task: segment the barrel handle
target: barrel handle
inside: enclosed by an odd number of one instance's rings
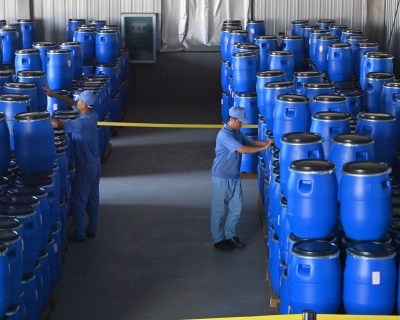
[[[329,130],[330,133],[329,134],[330,137],[333,137],[334,135],[342,133],[341,130],[341,128],[339,127],[331,127]]]
[[[285,60],[281,60],[281,65],[284,66],[288,66],[289,64],[288,60],[284,59]]]
[[[100,42],[102,43],[106,43],[107,42],[107,38],[105,37],[100,37]]]
[[[310,276],[311,270],[311,266],[309,265],[300,264],[298,265],[297,266],[296,273],[299,278],[309,278]]]
[[[373,128],[370,126],[369,126],[363,125],[365,126],[361,126],[361,134],[371,136],[372,134]]]
[[[294,118],[296,115],[296,109],[294,108],[289,107],[285,109],[285,116],[288,118]]]
[[[397,101],[397,99],[400,95],[399,93],[393,93],[392,96],[392,101],[396,103]]]
[[[313,185],[311,180],[299,180],[298,185],[298,189],[299,193],[305,194],[309,194],[312,190],[313,189]]]
[[[387,181],[383,181],[381,185],[382,185],[382,190],[386,190],[390,188],[391,186],[390,179],[385,180]]]
[[[361,161],[359,160],[363,161],[368,160],[368,153],[364,151],[360,152],[356,152],[356,161]]]
[[[371,69],[371,64],[372,66],[371,62],[367,61],[365,68],[367,69]]]
[[[302,92],[304,89],[304,83],[302,82],[297,82],[296,85],[296,90],[300,92]]]
[[[30,58],[22,58],[22,64],[29,64],[30,62]]]
[[[375,85],[371,83],[367,83],[367,86],[366,91],[370,93],[373,92],[374,86]]]
[[[286,43],[282,43],[282,47],[281,50],[285,50],[287,46],[287,44]]]
[[[334,52],[333,57],[335,59],[341,59],[342,54],[339,52]]]
[[[24,226],[25,234],[29,234],[28,235],[32,234],[36,234],[37,231],[35,230],[33,222],[28,222],[24,224]]]
[[[320,151],[318,150],[311,150],[313,151],[308,151],[308,159],[324,159],[324,155],[321,155]]]

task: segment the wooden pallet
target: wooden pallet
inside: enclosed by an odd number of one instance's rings
[[[270,307],[273,308],[277,308],[279,313],[280,296],[276,294],[272,288],[268,266],[267,264],[266,269],[266,279],[270,294]]]
[[[112,148],[112,144],[110,143],[108,143],[107,147],[104,153],[101,157],[101,163],[106,163],[109,155],[110,155]]]

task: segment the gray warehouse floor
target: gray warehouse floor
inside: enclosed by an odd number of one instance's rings
[[[51,319],[63,320],[98,319],[180,319],[263,315],[275,312],[269,306],[269,292],[266,280],[265,245],[255,199],[257,184],[256,179],[242,180],[244,195],[244,212],[238,227],[238,237],[249,246],[244,250],[236,249],[230,253],[216,251],[213,246],[209,225],[211,190],[210,172],[213,159],[217,129],[178,129],[122,128],[117,137],[112,137],[112,151],[102,168],[99,228],[97,236],[82,243],[70,243],[63,267],[61,280],[57,294],[55,310],[50,313]],[[131,99],[124,122],[176,123],[199,123],[216,124],[221,122],[220,109],[220,54],[216,52],[178,52],[174,53],[159,53],[157,64],[131,65]]]

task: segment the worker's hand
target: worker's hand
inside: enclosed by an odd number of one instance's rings
[[[269,141],[265,143],[265,150],[269,148],[274,142],[274,140],[269,140]]]
[[[55,95],[55,94],[50,88],[46,87],[42,87],[44,91],[45,94],[50,97],[54,97]]]

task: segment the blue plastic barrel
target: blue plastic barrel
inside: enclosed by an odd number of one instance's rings
[[[10,291],[9,295],[8,306],[11,306],[17,303],[20,292],[22,288],[22,272],[23,268],[22,251],[22,239],[16,231],[6,230],[0,230],[0,239],[1,243],[6,245],[8,249],[6,253],[10,267],[9,281],[10,283]],[[3,258],[0,256],[0,260]]]
[[[330,33],[329,30],[313,29],[312,31],[311,29],[309,40],[309,56],[311,60],[311,61],[315,63],[315,57],[316,47],[317,37],[324,36],[329,36]]]
[[[15,72],[18,73],[18,71],[27,70],[41,70],[42,68],[42,63],[41,59],[40,52],[38,49],[32,48],[34,49],[25,49],[17,50],[15,53]]]
[[[48,96],[47,99],[47,110],[52,116],[55,111],[64,110],[72,110],[70,106],[55,98]],[[54,92],[58,94],[66,97],[70,97],[70,92],[67,90],[54,90]]]
[[[328,29],[333,25],[335,24],[335,20],[331,19],[320,19],[317,21],[317,25],[318,25],[320,29]]]
[[[362,36],[363,34],[363,32],[359,30],[351,29],[344,29],[342,33],[340,38],[340,42],[342,43],[346,43],[348,39],[348,37],[353,36]]]
[[[3,87],[5,83],[9,82],[13,82],[13,73],[11,71],[5,70],[0,70],[0,93],[4,92],[3,91]]]
[[[111,97],[115,96],[117,94],[121,79],[117,69],[117,65],[115,64],[109,63],[111,64],[96,64],[96,68],[95,71],[96,75],[105,76],[110,76],[111,91],[110,93]]]
[[[256,84],[257,98],[257,102],[260,114],[263,115],[265,114],[265,110],[264,106],[265,102],[265,84],[270,82],[285,81],[285,72],[282,70],[272,70],[270,71],[261,71],[257,73],[256,78],[257,76]]]
[[[244,172],[248,173],[253,172],[251,173],[257,172],[257,167],[259,151],[258,153],[250,154],[243,154],[241,155],[242,159],[241,161],[240,172]],[[254,141],[255,140],[257,140],[258,136],[259,135],[252,134],[248,134],[247,137]]]
[[[346,106],[347,112],[351,114],[354,118],[355,117],[357,116],[359,112],[362,112],[363,106],[363,93],[360,91],[351,91],[347,92],[341,92],[340,95],[346,98]]]
[[[118,36],[116,30],[108,29],[101,29],[96,31],[95,44],[95,52],[96,58],[99,63],[115,63],[119,54],[118,45]]]
[[[267,65],[268,70],[284,70],[286,79],[290,81],[293,80],[294,66],[294,60],[293,53],[292,53],[288,51],[270,51],[269,54]]]
[[[229,116],[228,112],[229,108],[228,103],[228,95],[224,92],[222,92],[221,105],[221,114],[222,120],[224,123],[228,122],[228,116]],[[112,110],[111,111],[111,115],[116,114],[117,112],[117,106],[113,104]],[[119,117],[114,117],[113,119],[117,121],[119,120]],[[116,101],[116,99],[111,100],[114,101]]]
[[[49,280],[49,284],[50,292],[54,292],[53,291],[57,282],[56,267],[56,255],[59,249],[57,244],[52,237],[53,236],[50,236],[48,241],[46,250],[48,254],[48,260],[50,272]]]
[[[293,80],[295,84],[296,93],[302,95],[304,91],[305,85],[307,83],[322,83],[323,81],[323,74],[318,71],[302,71],[300,72],[295,72],[294,75],[294,80]]]
[[[393,55],[389,54],[385,52],[378,52],[380,51],[373,52],[365,51],[362,56],[360,66],[360,86],[362,90],[365,90],[366,75],[371,72],[393,73]]]
[[[241,52],[252,52],[256,53],[257,69],[258,72],[260,68],[260,50],[259,46],[254,44],[248,43],[235,43],[234,46],[234,53]]]
[[[101,26],[99,30],[112,30],[116,31],[117,39],[118,54],[119,56],[122,46],[122,42],[121,29],[119,25],[112,25],[111,24],[107,25]]]
[[[47,108],[47,96],[44,92],[43,87],[46,87],[47,85],[46,77],[46,73],[41,71],[20,71],[17,75],[17,82],[28,83],[34,83],[36,86],[37,108],[36,107],[37,111],[45,111]]]
[[[295,20],[291,22],[291,35],[294,36],[301,36],[301,28],[309,24],[309,20]]]
[[[26,19],[19,19],[17,20],[21,27],[22,35],[22,48],[25,49],[30,48],[32,47],[32,43],[35,42],[36,34],[36,24],[34,20]]]
[[[222,91],[224,92],[228,92],[229,78],[229,77],[231,74],[231,65],[228,61],[224,60],[222,60],[221,67],[221,83]]]
[[[66,41],[70,42],[73,41],[73,37],[74,35],[75,29],[81,25],[87,24],[85,19],[68,19],[68,21],[66,31]]]
[[[264,21],[262,20],[251,20],[247,21],[246,29],[249,33],[249,42],[251,43],[255,43],[255,38],[258,36],[264,36],[266,32],[265,27]]]
[[[26,312],[26,319],[37,319],[37,291],[35,277],[34,273],[32,272],[24,275],[22,279],[22,285],[24,293],[24,301]]]
[[[303,48],[304,58],[308,58],[310,57],[309,44],[310,34],[312,30],[313,30],[319,29],[319,26],[315,25],[309,26],[311,25],[302,26],[300,35],[303,39]]]
[[[93,62],[83,63],[83,68],[82,70],[84,77],[88,77],[86,76],[91,75],[95,74],[95,64]]]
[[[41,274],[43,280],[42,297],[42,310],[43,312],[45,308],[49,299],[50,291],[50,286],[49,281],[50,273],[48,257],[49,256],[46,250],[44,250],[39,254],[38,261],[40,262]]]
[[[350,118],[348,114],[336,112],[316,112],[312,117],[312,121],[310,131],[316,133],[320,134],[324,139],[323,146],[325,158],[328,159],[330,155],[333,137],[337,134],[346,133],[350,133],[350,124],[349,122]]]
[[[6,116],[4,112],[0,112],[0,166],[0,172],[5,172],[8,170],[11,158],[10,136],[8,125],[6,120]]]
[[[296,314],[301,314],[305,310],[312,310],[317,313],[326,314],[334,314],[338,313],[341,302],[341,270],[339,258],[339,251],[338,246],[327,241],[301,241],[294,244],[292,248],[292,253],[291,260],[288,267],[288,279],[291,313]]]
[[[54,90],[63,89],[67,89],[71,86],[74,75],[73,60],[73,55],[71,50],[61,49],[54,50],[48,50],[46,54],[46,77],[49,88]]]
[[[89,25],[95,25],[97,29],[99,29],[107,24],[107,21],[105,20],[90,20],[86,23]]]
[[[36,293],[37,311],[37,316],[39,320],[42,312],[43,300],[43,279],[41,273],[41,266],[39,261],[37,261],[33,270],[34,276],[35,274]]]
[[[325,35],[327,36],[319,36],[316,38],[315,51],[314,55],[315,59],[315,63],[318,70],[323,72],[327,72],[328,70],[328,62],[327,58],[328,48],[330,44],[337,43],[339,42],[339,38],[335,36]]]
[[[373,147],[375,156],[374,160],[386,163],[391,168],[394,158],[395,141],[396,131],[396,121],[394,115],[385,113],[371,113],[365,112],[363,113],[359,113],[358,120],[355,131],[356,133],[366,135],[372,137],[374,141]]]
[[[13,64],[15,60],[15,51],[19,49],[19,36],[17,30],[14,28],[3,27],[0,29],[0,35],[3,47],[2,54],[2,58],[3,64],[6,63],[11,63]]]
[[[286,261],[285,254],[284,254],[287,244],[287,238],[291,231],[287,232],[289,231],[286,229],[290,229],[290,227],[287,218],[288,211],[287,210],[287,199],[284,197],[282,197],[279,203],[279,207],[277,221],[276,225],[278,225],[279,245],[279,246],[281,261],[284,261],[285,265],[287,261]]]
[[[280,263],[279,254],[279,237],[276,233],[272,233],[274,234],[270,235],[271,238],[269,242],[268,255],[268,266],[270,278],[271,286],[275,293],[279,295],[279,286],[280,288],[279,281],[280,276],[279,273],[279,267]]]
[[[354,59],[351,45],[347,43],[335,43],[329,45],[328,50],[328,72],[329,76],[332,81],[349,81],[353,73]]]
[[[235,94],[235,105],[238,106],[243,107],[246,111],[246,116],[250,121],[249,125],[250,124],[257,124],[258,120],[259,112],[257,104],[257,96],[256,92],[240,92]],[[257,129],[255,128],[241,128],[240,131],[247,134],[257,134]]]
[[[245,42],[250,43],[249,36],[249,34],[247,30],[230,30],[228,38],[227,49],[226,55],[224,60],[226,60],[232,63],[232,56],[234,52],[234,43],[239,42]]]
[[[343,302],[344,308],[347,314],[369,315],[391,315],[396,302],[396,279],[395,252],[394,248],[390,245],[374,243],[362,242],[350,245],[347,251],[346,266],[343,276],[344,280],[343,285]]]
[[[252,52],[245,52],[241,53],[237,53],[233,54],[232,61],[232,74],[234,82],[235,88],[238,92],[248,92],[256,90],[256,77],[258,70],[257,61],[257,57],[256,53]]]
[[[271,51],[275,51],[279,50],[278,42],[277,41],[277,37],[272,35],[267,35],[263,36],[257,36],[255,39],[255,43],[260,49],[260,66],[259,70],[264,71],[269,70],[267,66],[269,53]]]
[[[364,106],[364,111],[371,112],[378,112],[380,108],[381,92],[382,94],[384,84],[389,82],[393,82],[395,78],[394,74],[389,72],[371,72],[366,74],[364,88],[364,96],[363,100]]]
[[[288,273],[287,268],[281,273],[280,282],[280,307],[279,314],[289,314],[290,312],[290,300],[288,286]]]
[[[400,95],[400,83],[398,82],[385,82],[382,87],[382,90],[380,98],[380,105],[379,112],[393,114],[391,115],[395,115],[397,99]]]
[[[59,44],[59,49],[71,50],[72,54],[73,72],[73,78],[74,80],[78,80],[82,78],[83,74],[83,52],[81,43],[77,42],[63,42]]]
[[[310,125],[310,119],[311,117],[308,97],[301,95],[288,94],[278,95],[274,113],[273,135],[276,147],[281,149],[281,138],[285,133],[296,132],[305,132],[309,131]]]
[[[300,71],[301,68],[303,63],[304,50],[303,47],[303,40],[301,36],[285,36],[287,37],[283,37],[280,46],[280,50],[285,51],[292,52],[293,56],[294,66],[294,71]]]
[[[17,40],[18,38],[18,45],[17,50],[23,49],[23,43],[22,28],[20,24],[18,23],[9,23],[5,25],[4,28],[12,28],[16,29],[18,35]]]
[[[343,31],[348,29],[349,28],[345,25],[332,25],[328,27],[331,35],[339,37],[340,40]]]
[[[367,161],[374,160],[374,149],[373,147],[374,141],[372,137],[354,133],[346,134],[348,133],[342,133],[334,136],[332,140],[332,146],[330,155],[329,159],[335,163],[337,180],[340,187],[341,176],[342,177],[341,171],[344,164],[348,162],[357,161]]]
[[[287,192],[287,186],[289,175],[289,167],[291,162],[295,160],[306,159],[324,159],[324,155],[322,143],[324,139],[319,134],[308,132],[295,132],[284,134],[281,139],[280,160],[280,174],[281,188],[284,195],[286,196]]]
[[[322,95],[317,95],[314,97],[312,106],[311,111],[311,115],[313,115],[317,112],[336,112],[347,113],[346,100],[343,96],[334,95],[320,94]]]
[[[264,87],[265,100],[264,101],[264,112],[260,109],[261,114],[264,116],[268,129],[273,132],[274,119],[273,116],[277,98],[281,94],[295,94],[295,86],[293,82],[289,81],[279,81],[277,82],[270,82],[265,84]]]
[[[294,235],[301,238],[316,239],[327,237],[334,232],[337,220],[337,200],[338,186],[335,174],[335,166],[333,162],[325,160],[314,159],[312,160],[298,160],[294,161],[290,164],[286,198],[288,203],[288,220],[292,231]],[[321,206],[325,209],[321,211]]]
[[[228,43],[229,35],[230,31],[236,30],[240,30],[242,29],[240,25],[231,25],[227,26],[223,26],[221,30],[220,41],[220,47],[222,59],[228,61],[229,59],[228,47]]]
[[[37,109],[37,100],[36,89],[36,85],[32,83],[16,83],[12,82],[10,83],[6,83],[4,86],[4,94],[15,94],[26,95],[30,97],[30,110],[32,111],[36,111]]]
[[[7,311],[4,318],[2,319],[12,320],[16,320],[25,319],[25,315],[22,315],[22,310],[21,312],[20,307],[18,304],[14,304],[7,308]]]
[[[10,292],[10,267],[8,259],[7,250],[7,246],[1,242],[0,247],[0,281],[2,285],[0,287],[0,315],[5,315],[8,307],[8,304]]]
[[[95,47],[96,39],[95,30],[90,28],[87,28],[80,27],[76,28],[74,33],[73,40],[75,42],[80,42],[82,46],[83,56],[83,61],[84,63],[88,63],[92,62],[95,58]]]
[[[365,52],[375,52],[379,51],[379,45],[376,43],[360,42],[362,43],[358,43],[355,45],[354,54],[354,71],[355,79],[359,80],[360,78],[360,74],[361,60]]]
[[[49,50],[53,50],[57,48],[57,46],[55,42],[45,41],[43,42],[34,42],[32,45],[32,47],[38,49],[40,52],[42,64],[41,62],[41,70],[44,72],[46,72],[46,52]]]

